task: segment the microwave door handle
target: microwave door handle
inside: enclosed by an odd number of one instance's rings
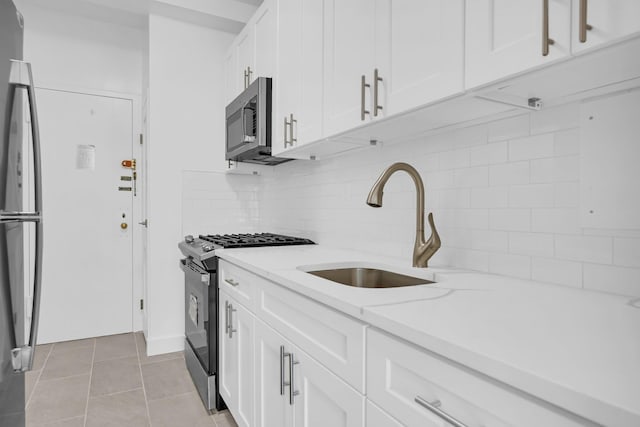
[[[35,222],[35,258],[31,321],[29,341],[23,345],[18,346],[14,328],[12,328],[12,362],[14,370],[22,372],[32,369],[39,320],[40,300],[42,281],[43,226],[42,221],[42,183],[39,125],[32,72],[30,63],[22,61],[11,60],[11,66],[9,84],[11,88],[9,99],[11,106],[15,97],[15,93],[18,88],[26,89],[31,119],[31,126],[34,169],[34,183],[35,213],[16,213],[10,222]]]
[[[246,114],[247,110],[252,111],[250,112],[255,113],[255,109],[250,106],[251,104],[251,100],[249,100],[242,108],[241,110],[243,135],[242,139],[245,143],[249,142],[253,142],[255,139],[255,135],[249,135],[247,134],[246,119]]]

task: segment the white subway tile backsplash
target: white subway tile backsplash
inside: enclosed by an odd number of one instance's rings
[[[554,254],[554,238],[553,234],[535,233],[509,232],[509,252],[515,254],[537,256],[543,256],[552,257]]]
[[[533,208],[554,207],[554,188],[553,184],[533,184],[531,185],[511,186],[509,189],[509,206],[515,208]]]
[[[469,159],[469,150],[465,149],[461,149],[457,150],[447,151],[439,154],[439,167],[441,170],[465,168],[469,167],[470,162]]]
[[[523,114],[523,115],[495,121],[488,124],[488,139],[490,142],[497,141],[502,141],[529,135],[530,127],[530,114]]]
[[[619,267],[615,266],[594,264],[584,264],[584,288],[587,289],[615,293],[632,296],[640,296],[640,269]]]
[[[471,237],[471,248],[475,250],[495,252],[501,252],[505,253],[508,252],[509,242],[509,233],[505,231],[483,230],[467,230]]]
[[[531,209],[491,209],[489,212],[489,229],[493,230],[516,231],[530,231],[531,227]]]
[[[574,287],[578,288],[582,287],[582,279],[583,267],[582,263],[551,258],[540,258],[534,257],[532,260],[532,279],[538,281]]]
[[[580,187],[578,183],[569,182],[571,183],[559,183],[555,184],[555,188],[554,201],[555,207],[560,208],[579,208],[580,202]]]
[[[528,184],[530,181],[530,161],[521,161],[519,162],[514,162],[489,166],[489,186],[496,186],[513,185],[524,184]]]
[[[559,156],[576,155],[580,153],[579,133],[579,129],[572,129],[568,130],[555,133],[554,142],[554,155]]]
[[[508,157],[508,143],[504,141],[502,142],[497,142],[477,147],[471,148],[469,154],[469,164],[472,166],[476,166],[494,164],[503,163],[507,161]]]
[[[580,221],[580,134],[577,103],[547,109],[397,144],[384,144],[320,161],[293,161],[273,168],[259,178],[197,172],[183,174],[183,230],[193,232],[270,231],[304,236],[323,244],[365,251],[391,253],[410,262],[415,235],[415,185],[407,174],[399,173],[392,177],[385,188],[384,207],[373,210],[364,203],[375,180],[394,161],[407,161],[420,172],[425,183],[427,212],[433,212],[443,245],[431,260],[430,265],[445,265],[568,286],[588,288],[640,295],[640,230],[582,229]]]
[[[504,186],[502,187],[494,187],[474,188],[470,190],[470,207],[475,208],[504,208],[508,207],[508,201],[509,187]]]
[[[555,208],[553,209],[542,208],[538,209],[532,209],[531,216],[531,231],[536,232],[578,234],[581,232],[580,225],[580,218],[578,208]]]
[[[531,113],[530,130],[532,135],[543,133],[553,132],[566,129],[577,128],[579,125],[579,108],[578,104],[568,104],[550,108],[544,108],[539,111]]]
[[[614,247],[613,252],[614,256],[613,263],[617,265],[631,267],[640,268],[640,239],[636,238],[632,239],[628,238],[614,238]]]
[[[492,273],[527,279],[531,279],[531,258],[527,256],[493,253],[489,255],[489,272]]]
[[[607,237],[584,236],[556,235],[555,240],[556,258],[585,262],[600,263],[604,263],[608,264],[612,263],[613,243],[612,239]]]
[[[554,133],[531,136],[512,140],[509,141],[509,161],[515,161],[551,157],[554,153]]]
[[[530,162],[530,183],[552,183],[554,179],[554,158],[545,158],[543,159],[535,159]]]
[[[454,170],[454,180],[453,185],[457,187],[486,187],[489,182],[489,169],[485,166],[481,166],[477,167],[472,167],[464,169],[460,169]]]
[[[554,157],[554,182],[578,182],[580,177],[580,164],[579,157],[576,155],[572,156]]]

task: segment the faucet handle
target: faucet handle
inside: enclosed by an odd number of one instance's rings
[[[428,246],[433,248],[433,253],[438,250],[441,246],[441,240],[438,232],[435,226],[432,211],[428,215],[428,220],[431,230],[431,235],[429,239],[428,239],[426,243]]]

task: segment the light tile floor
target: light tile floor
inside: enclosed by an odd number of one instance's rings
[[[182,352],[146,357],[146,345],[141,332],[37,346],[33,370],[26,374],[27,427],[141,427],[238,427],[227,410],[210,415],[204,408],[186,369]]]

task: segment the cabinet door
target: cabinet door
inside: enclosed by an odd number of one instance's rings
[[[295,422],[295,427],[364,427],[364,396],[359,393],[321,365],[304,352],[296,348],[292,358],[298,363],[294,364],[293,375],[291,379],[292,386],[298,393],[294,396]]]
[[[220,311],[225,318],[220,324],[219,357],[220,392],[239,427],[253,427],[254,392],[254,377],[253,373],[254,361],[254,318],[252,314],[225,292],[221,290],[220,295],[221,306]],[[225,326],[230,326],[230,332]]]
[[[227,105],[240,93],[241,87],[239,86],[240,80],[238,77],[239,72],[237,63],[238,59],[236,46],[232,45],[225,58],[225,100]]]
[[[573,52],[580,52],[590,48],[608,43],[640,32],[640,0],[573,0],[572,15],[572,29],[571,40]],[[580,39],[581,24],[580,15],[586,5],[586,23],[593,29],[586,31],[584,38]]]
[[[379,84],[379,104],[384,108],[377,114],[384,116],[401,112],[449,96],[462,92],[464,80],[463,74],[464,46],[464,0],[378,0],[376,52],[379,59],[377,63],[382,80]]]
[[[238,340],[230,337],[228,333],[227,327],[229,323],[229,308],[232,303],[232,299],[224,292],[220,290],[219,309],[220,316],[219,327],[219,349],[218,353],[219,361],[219,390],[222,397],[233,414],[237,413],[236,406],[237,408],[238,379],[237,375],[238,369]]]
[[[302,49],[302,26],[301,21],[303,0],[278,0],[277,13],[277,50],[276,71],[277,77],[273,82],[273,125],[272,154],[277,155],[285,150],[285,140],[290,140],[290,130],[284,121],[290,121],[290,116],[299,110],[301,99],[301,79],[303,64],[300,57]]]
[[[549,47],[548,55],[543,55],[543,26],[545,22],[543,10],[544,0],[474,0],[466,2],[466,41],[465,45],[466,67],[465,80],[467,89],[546,64],[567,56],[570,50],[570,2],[566,0],[548,0],[549,7],[548,18],[549,36],[555,43]]]
[[[254,341],[255,357],[255,392],[254,396],[255,406],[255,427],[291,427],[293,423],[293,407],[289,404],[288,393],[288,387],[284,387],[283,394],[281,394],[281,384],[285,375],[288,379],[288,373],[281,358],[281,346],[285,346],[283,351],[290,352],[293,347],[289,342],[271,328],[258,319],[255,320],[255,337]]]
[[[325,71],[324,81],[325,103],[325,133],[331,135],[351,128],[370,120],[371,115],[366,115],[363,122],[361,115],[361,76],[365,74],[367,83],[371,83],[375,59],[375,3],[369,0],[326,0],[324,5]],[[371,111],[371,89],[366,87],[364,109]]]
[[[372,401],[366,400],[366,427],[402,427],[402,425],[388,414],[371,402]]]
[[[258,77],[273,77],[275,69],[276,43],[276,11],[273,5],[274,0],[265,0],[258,10],[253,22],[254,44],[255,42],[253,67],[251,66],[252,72],[250,78],[250,83]]]
[[[323,97],[323,30],[322,1],[314,0],[278,0],[277,79],[273,81],[274,91],[274,105],[272,153],[276,156],[290,148],[320,139],[322,135]],[[292,115],[294,121],[290,128],[285,122],[291,121]],[[287,140],[293,142],[285,147],[285,135]]]
[[[241,91],[244,89],[246,84],[245,79],[245,73],[249,71],[249,69],[253,72],[255,68],[254,61],[254,37],[255,37],[252,26],[248,24],[236,39],[237,49],[237,72],[236,77],[238,82],[237,85]],[[255,72],[249,77],[254,78],[255,76]]]

